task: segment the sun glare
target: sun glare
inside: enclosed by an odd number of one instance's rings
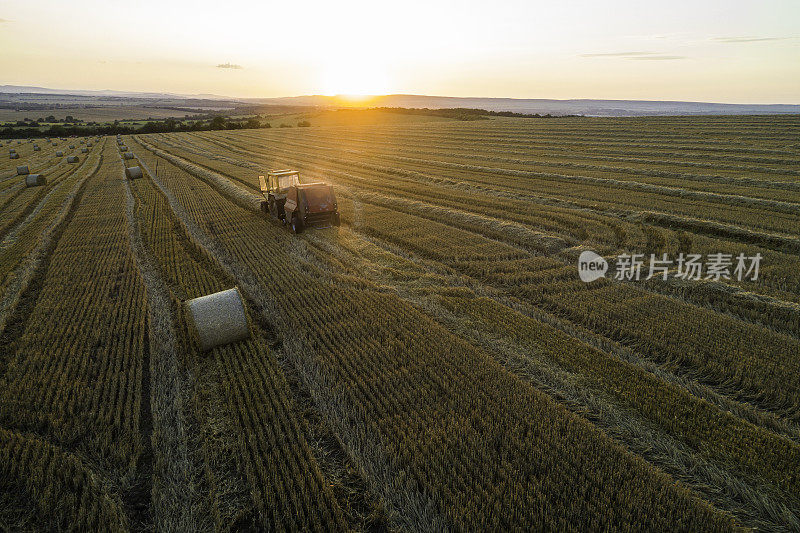
[[[330,96],[341,95],[344,103],[350,102],[354,104],[362,103],[372,95],[386,94],[389,90],[389,83],[387,74],[382,68],[367,63],[345,62],[335,62],[325,66],[321,82],[324,94]]]

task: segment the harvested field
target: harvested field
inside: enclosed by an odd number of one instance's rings
[[[104,137],[70,165],[50,143],[15,145],[19,160],[0,159],[0,528],[17,529],[410,531],[575,530],[736,530],[794,531],[800,529],[800,155],[798,116],[414,120],[348,123],[345,113],[314,127]],[[294,234],[261,212],[258,176],[276,168],[298,169],[304,179],[333,183],[343,224]],[[622,255],[739,254],[762,257],[758,277],[614,280],[614,259]],[[237,321],[230,327],[210,306],[194,312],[185,302],[233,288]],[[609,275],[589,284],[578,278],[578,256],[588,249],[609,260]],[[20,164],[47,179],[40,186],[26,187]],[[195,329],[207,322],[216,337],[201,342]]]

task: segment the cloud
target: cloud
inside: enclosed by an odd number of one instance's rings
[[[243,68],[241,65],[228,63],[224,63],[216,65],[216,68],[225,69],[233,69],[238,70]]]
[[[629,52],[625,52],[603,53],[597,53],[581,54],[581,57],[631,57],[653,55],[655,52],[634,51]]]
[[[687,59],[687,56],[669,55],[649,55],[651,56],[633,57],[629,57],[626,59],[637,60],[678,60]]]
[[[750,43],[754,42],[775,41],[785,40],[785,37],[721,37],[717,38],[713,38],[712,40],[717,42],[724,43]]]

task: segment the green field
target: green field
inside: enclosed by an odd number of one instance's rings
[[[0,167],[0,529],[229,530],[631,531],[730,530],[798,531],[800,515],[800,116],[493,119],[465,121],[387,113],[321,112],[287,116],[285,121],[309,120],[312,127],[266,129],[124,136],[131,158],[124,161],[114,137],[103,138],[82,154],[79,139],[31,143],[2,140]],[[258,176],[273,168],[297,168],[305,180],[322,179],[335,185],[343,225],[294,234],[259,211]],[[758,278],[615,280],[612,272],[619,253],[676,257],[681,254],[762,256]],[[237,286],[246,300],[251,339],[200,353],[181,301]],[[586,284],[578,278],[578,256],[589,249],[611,261],[608,277]],[[46,175],[47,185],[26,188],[17,164]],[[144,179],[124,180],[123,166],[142,167]],[[56,151],[80,157],[69,165]]]

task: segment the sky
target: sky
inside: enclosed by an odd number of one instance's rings
[[[723,1],[536,0],[406,0],[400,3],[369,0],[242,1],[172,0],[121,2],[114,0],[0,0],[0,84],[41,86],[68,89],[106,89],[252,97],[289,96],[311,94],[426,94],[431,95],[569,99],[574,98],[680,100],[743,103],[800,103],[800,0]]]

